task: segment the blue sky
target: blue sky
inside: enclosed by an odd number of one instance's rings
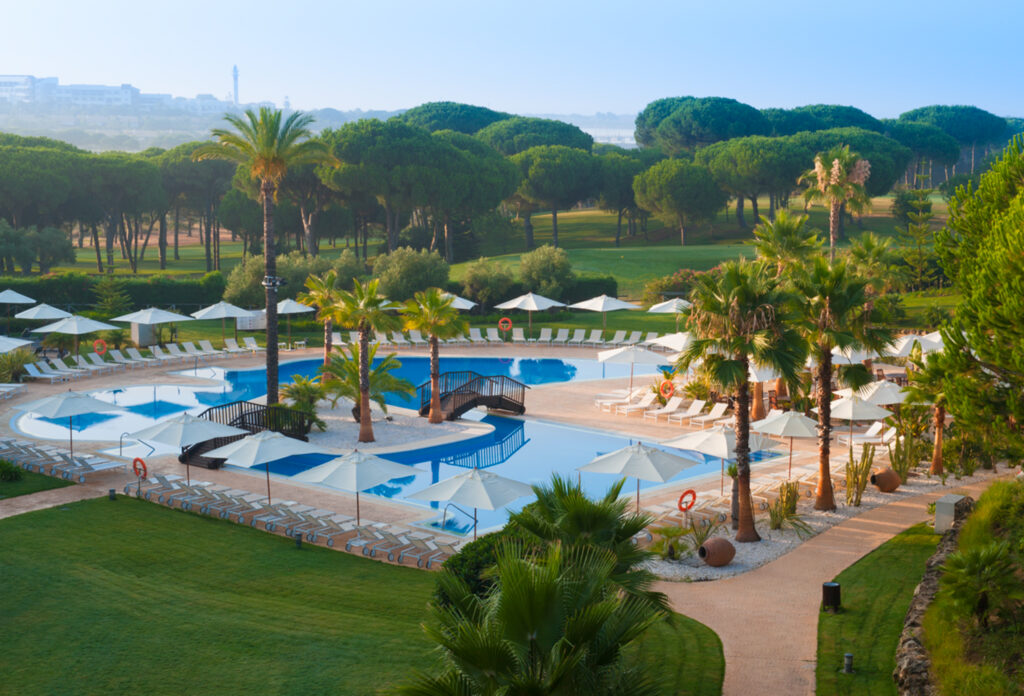
[[[280,105],[287,94],[295,108],[398,109],[436,100],[462,101],[520,113],[634,113],[655,98],[684,95],[733,97],[759,107],[827,103],[853,104],[881,118],[932,103],[974,104],[998,114],[1024,116],[1024,100],[1017,84],[1022,66],[1019,31],[1024,14],[1024,2],[977,0],[966,2],[904,0],[845,2],[656,1],[616,2],[465,0],[287,1],[181,0],[174,3],[59,0],[52,2],[5,3],[0,73],[59,77],[62,83],[131,83],[147,92],[228,95],[231,65],[239,64],[242,101],[273,100]]]

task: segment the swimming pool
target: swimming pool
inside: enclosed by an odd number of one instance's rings
[[[615,434],[547,422],[503,417],[472,411],[463,418],[485,422],[494,431],[460,442],[380,455],[394,461],[414,466],[422,472],[369,489],[366,493],[437,512],[437,518],[427,524],[436,526],[443,514],[448,532],[463,534],[472,530],[472,510],[462,510],[439,503],[426,504],[408,500],[410,494],[475,466],[530,484],[548,483],[553,473],[576,479],[576,468],[603,454],[637,442]],[[160,420],[185,411],[197,414],[215,405],[262,396],[265,392],[265,371],[258,369],[241,371],[202,366],[181,374],[210,379],[209,385],[165,385],[129,387],[92,392],[95,397],[121,406],[123,410],[74,418],[74,440],[118,442],[120,435],[137,431]],[[503,374],[530,384],[538,384],[628,376],[628,366],[600,364],[593,360],[470,358],[442,358],[441,370],[471,370],[484,374]],[[13,417],[11,426],[35,437],[64,440],[68,437],[67,419],[46,419],[26,414]],[[272,462],[270,472],[286,478],[328,460],[335,455],[305,455]],[[672,482],[718,472],[720,463],[697,453],[681,452],[695,464]],[[423,356],[402,358],[402,374],[417,386],[427,379],[430,361]],[[314,375],[322,360],[303,360],[281,364],[281,382],[286,383],[295,374]],[[588,474],[581,478],[583,489],[591,496],[602,495],[617,476]],[[506,510],[478,512],[480,530],[501,526],[508,519]],[[155,454],[177,454],[172,448],[157,446]],[[526,497],[508,506],[513,512],[529,501]],[[125,456],[150,453],[125,449]],[[641,482],[641,489],[649,489],[660,484]],[[763,459],[769,453],[755,453],[755,460]],[[650,366],[640,374],[656,373]],[[629,481],[626,491],[635,487],[635,481]],[[410,405],[396,400],[393,405]]]

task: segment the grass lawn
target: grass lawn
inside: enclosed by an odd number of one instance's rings
[[[940,538],[926,524],[919,524],[902,532],[841,573],[835,580],[842,585],[843,612],[836,614],[821,613],[819,620],[816,677],[817,683],[816,692],[819,696],[844,695],[876,696],[897,693],[891,675],[895,665],[895,652],[904,617],[913,595],[914,589],[923,576],[925,563],[934,551]],[[853,653],[855,674],[842,674],[843,655],[848,652]]]
[[[33,472],[22,470],[23,478],[19,481],[0,481],[0,500],[12,498],[42,491],[73,485],[73,482]]]
[[[434,575],[308,545],[300,552],[289,539],[119,496],[116,502],[93,500],[0,520],[0,564],[4,569],[4,591],[0,596],[0,693],[49,694],[137,693],[142,694],[208,693],[213,694],[376,694],[396,685],[417,669],[430,669],[435,659],[421,627],[434,584]],[[723,665],[722,651],[713,631],[682,618],[676,631],[665,626],[649,636],[640,654],[674,683],[665,693],[720,694]]]

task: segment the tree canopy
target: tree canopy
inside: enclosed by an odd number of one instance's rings
[[[753,107],[733,99],[720,97],[692,98],[682,102],[658,124],[655,133],[655,141],[668,153],[689,152],[716,142],[751,135],[764,135],[770,133],[770,126],[762,113]]]
[[[728,197],[725,191],[716,183],[709,169],[703,166],[679,160],[664,160],[638,175],[634,182],[634,192],[639,205],[671,221],[679,229],[681,245],[686,243],[686,228],[692,224],[709,219],[726,204]]]
[[[821,124],[820,129],[827,129],[853,127],[881,133],[885,127],[878,119],[855,107],[851,106],[820,104],[815,104],[794,108],[792,112],[807,114],[817,119]]]
[[[447,101],[426,103],[408,110],[395,118],[411,125],[419,127],[431,132],[449,130],[472,135],[494,122],[512,118],[511,114],[495,111],[485,107]]]
[[[557,120],[516,116],[494,122],[478,132],[476,136],[504,155],[511,156],[537,146],[561,146],[583,150],[589,152],[593,145],[593,138],[576,126]]]
[[[899,121],[920,122],[932,125],[942,130],[963,145],[981,144],[991,142],[1004,135],[1006,128],[1006,120],[991,113],[974,106],[961,106],[933,105],[915,109],[905,112],[899,116]]]

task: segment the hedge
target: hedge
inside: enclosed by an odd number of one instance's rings
[[[221,301],[225,287],[225,278],[218,270],[197,279],[180,279],[159,275],[118,277],[135,307],[139,309],[151,306],[173,306],[191,310]],[[0,280],[0,286],[14,290],[37,301],[64,308],[72,308],[76,311],[90,309],[96,300],[93,288],[100,277],[81,273],[55,273],[42,276],[24,277],[5,277]]]

